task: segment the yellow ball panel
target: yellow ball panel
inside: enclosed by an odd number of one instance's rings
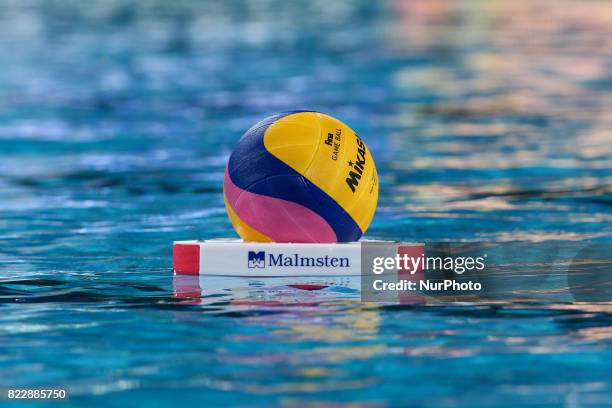
[[[264,145],[269,152],[309,180],[335,200],[354,220],[363,232],[367,229],[373,217],[377,205],[378,195],[378,178],[373,158],[364,143],[351,128],[342,122],[328,115],[312,112],[301,112],[281,118],[266,131],[264,138]]]
[[[304,175],[313,158],[319,145],[320,125],[315,113],[311,112],[301,112],[289,115],[273,123],[267,130],[264,136],[264,146],[269,152],[299,173]]]

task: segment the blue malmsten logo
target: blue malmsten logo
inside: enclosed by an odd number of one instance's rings
[[[265,251],[256,252],[254,251],[249,251],[248,254],[248,268],[265,268]]]
[[[315,257],[301,256],[297,253],[291,254],[285,254],[281,253],[275,254],[272,253],[268,254],[264,251],[248,251],[248,268],[265,268],[266,264],[271,267],[281,266],[284,267],[321,267],[344,268],[350,267],[350,262],[348,257],[332,257],[328,255]],[[266,254],[269,257],[266,263]]]

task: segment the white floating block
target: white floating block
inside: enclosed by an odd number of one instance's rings
[[[226,239],[199,241],[174,241],[173,246],[173,268],[176,275],[205,275],[259,277],[338,276],[359,276],[361,272],[361,256],[362,242],[324,244],[314,243],[260,243]],[[396,244],[398,253],[408,250],[423,250],[424,244],[409,244],[378,241],[365,241],[369,242],[379,242],[383,244]]]

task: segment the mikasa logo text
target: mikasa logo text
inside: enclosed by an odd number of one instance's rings
[[[350,268],[350,261],[348,257],[330,257],[329,255],[313,257],[303,256],[296,253],[290,254],[277,253],[279,254],[267,253],[264,251],[257,252],[253,251],[249,251],[248,256],[248,268],[265,268],[266,266],[273,267],[281,266],[284,267],[323,267],[346,268]]]
[[[353,193],[354,193],[360,182],[366,162],[366,150],[365,145],[358,135],[355,134],[356,138],[357,146],[357,150],[355,162],[349,161],[348,163],[350,168],[348,176],[345,181]]]

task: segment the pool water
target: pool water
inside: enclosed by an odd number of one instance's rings
[[[612,407],[612,309],[609,303],[381,304],[360,303],[358,291],[347,284],[309,293],[267,281],[227,280],[204,287],[172,277],[171,241],[235,236],[222,203],[222,172],[233,145],[250,125],[273,112],[310,108],[336,116],[358,131],[373,153],[380,176],[379,208],[366,237],[409,241],[564,242],[612,244],[612,3],[600,1],[325,1],[197,2],[135,1],[49,2],[2,0],[0,8],[0,388],[68,387],[70,399],[64,406],[104,407],[189,405],[259,407],[274,405],[302,407],[358,403],[362,406],[509,407]]]

